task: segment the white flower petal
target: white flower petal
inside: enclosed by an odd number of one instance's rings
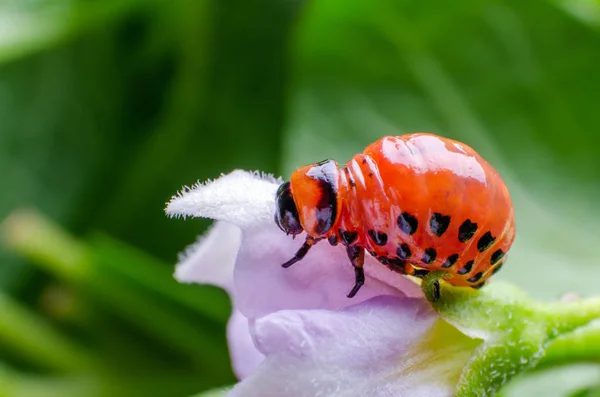
[[[227,326],[227,336],[233,371],[240,381],[252,373],[264,359],[264,355],[257,349],[251,337],[249,326],[248,319],[241,314],[237,309],[234,309]]]
[[[276,190],[281,181],[269,175],[239,170],[235,170],[231,173],[223,176],[213,181],[209,181],[205,184],[198,183],[191,188],[187,188],[172,198],[166,209],[166,213],[170,216],[179,217],[202,217],[226,221],[241,227],[246,227],[260,223],[273,222],[274,204]]]
[[[362,396],[385,397],[400,396],[423,397],[444,397],[453,395],[460,371],[478,345],[438,318],[424,299],[388,297],[375,298],[340,311],[317,310],[299,311],[281,311],[256,320],[252,328],[257,346],[267,357],[254,373],[237,385],[230,393],[229,397],[275,397],[283,396],[306,397],[346,397]],[[448,330],[450,335],[437,335],[435,331],[441,323]],[[431,336],[436,338],[432,347]],[[445,336],[446,340],[439,342]]]
[[[238,226],[218,220],[204,235],[199,237],[197,241],[186,249],[180,256],[175,272],[175,279],[183,283],[213,284],[220,287],[232,294],[233,290],[233,275],[235,259],[241,243],[241,230]]]
[[[255,228],[243,230],[242,242],[234,269],[234,285],[237,305],[241,312],[249,318],[260,317],[275,311],[286,309],[339,309],[379,295],[390,295],[403,296],[407,294],[414,296],[422,296],[419,286],[407,278],[386,268],[370,256],[366,255],[365,271],[367,275],[365,284],[354,298],[346,298],[354,283],[354,272],[343,246],[331,246],[324,240],[312,247],[304,259],[289,268],[282,268],[281,264],[291,258],[302,244],[305,238],[303,234],[294,239],[284,233],[273,223]],[[384,282],[368,276],[374,270],[388,272]]]
[[[241,230],[238,226],[222,221],[216,221],[205,234],[199,237],[197,241],[186,249],[180,256],[180,260],[176,267],[175,278],[181,283],[195,283],[216,285],[226,290],[233,297],[233,272],[235,260],[241,241]],[[227,325],[227,338],[231,358],[232,368],[238,379],[242,379],[251,374],[264,358],[264,355],[257,350],[250,335],[248,319],[235,308],[235,299],[233,299],[233,310]]]

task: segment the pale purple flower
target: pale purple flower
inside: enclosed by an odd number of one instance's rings
[[[305,258],[288,269],[281,268],[281,264],[290,259],[304,241],[304,234],[293,239],[282,232],[273,221],[275,192],[281,180],[255,173],[235,171],[214,181],[187,188],[168,204],[167,213],[172,216],[213,218],[217,221],[212,228],[182,255],[176,269],[175,277],[182,282],[208,283],[222,287],[231,295],[234,309],[228,325],[228,338],[234,371],[241,381],[231,392],[231,396],[382,396],[449,396],[453,394],[462,368],[480,342],[465,335],[438,317],[424,298],[418,284],[413,280],[389,270],[367,254],[365,263],[366,283],[353,300],[346,297],[354,282],[354,273],[343,246],[332,247],[325,242],[315,245]],[[441,330],[447,334],[439,338],[451,338],[444,344],[431,337]]]

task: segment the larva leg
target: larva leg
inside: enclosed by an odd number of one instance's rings
[[[299,261],[303,259],[313,245],[315,245],[321,239],[316,239],[308,236],[304,243],[301,247],[292,258],[283,264],[282,263],[282,267],[287,268]]]
[[[355,271],[355,285],[347,296],[349,299],[355,296],[365,282],[365,277],[363,268],[365,251],[364,248],[359,247],[355,246],[348,246],[347,249],[348,258],[349,258]]]

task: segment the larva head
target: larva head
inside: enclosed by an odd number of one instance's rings
[[[339,170],[337,163],[331,159],[315,164],[299,168],[292,174],[290,182],[283,183],[278,189],[276,199],[276,207],[275,220],[278,226],[286,233],[295,235],[301,233],[304,229],[310,236],[317,237],[322,236],[328,233],[335,223],[339,214],[338,208]]]
[[[279,186],[276,195],[276,204],[275,221],[279,228],[287,234],[295,235],[300,234],[303,230],[301,226],[297,209],[291,193],[290,182],[286,182]]]

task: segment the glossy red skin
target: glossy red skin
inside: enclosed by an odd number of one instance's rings
[[[430,270],[446,270],[453,275],[447,282],[459,286],[481,287],[506,259],[506,255],[493,266],[491,256],[498,250],[507,253],[515,238],[515,224],[513,207],[506,185],[492,166],[467,145],[453,140],[426,133],[417,133],[394,137],[385,137],[368,146],[363,153],[356,155],[344,166],[339,168],[335,190],[338,212],[332,228],[324,235],[314,233],[315,218],[312,210],[322,194],[308,174],[315,165],[303,167],[294,172],[291,179],[291,188],[304,230],[313,238],[331,238],[341,241],[340,231],[358,231],[358,238],[350,245],[359,245],[394,270],[411,275],[415,268]],[[429,225],[433,212],[451,216],[448,229],[439,237],[432,232]],[[403,212],[409,212],[419,221],[415,234],[405,233],[398,225],[397,218]],[[468,219],[478,225],[476,233],[467,242],[460,242],[458,236],[459,226]],[[477,242],[488,230],[495,239],[494,243],[482,252],[477,249]],[[402,242],[408,244],[413,255],[405,261],[398,260],[397,249]],[[388,242],[384,245],[377,245],[369,236],[369,230],[386,233]],[[428,264],[421,261],[427,248],[433,248],[437,254],[436,259]],[[453,254],[458,254],[458,260],[452,267],[442,268],[444,261]],[[459,275],[459,271],[470,260],[475,261],[470,271]]]

